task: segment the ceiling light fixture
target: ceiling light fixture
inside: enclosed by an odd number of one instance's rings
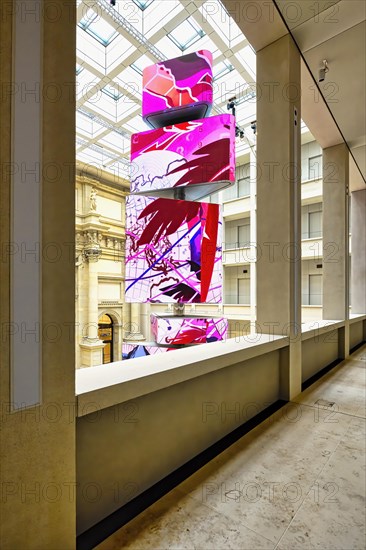
[[[319,70],[319,82],[323,82],[325,80],[325,76],[326,74],[329,70],[328,64],[327,60],[323,60],[323,68],[322,66]]]

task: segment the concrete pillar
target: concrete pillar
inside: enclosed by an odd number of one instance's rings
[[[366,190],[351,192],[351,227],[352,249],[351,274],[351,310],[353,314],[366,314]]]
[[[349,165],[349,151],[345,144],[340,144],[323,150],[323,320],[346,320],[345,330],[340,332],[340,359],[349,356],[349,234],[348,211]]]
[[[2,129],[0,140],[1,166],[14,166],[15,170],[2,170],[0,228],[2,242],[13,242],[13,228],[17,224],[19,252],[36,226],[40,227],[40,239],[32,245],[42,253],[23,256],[23,269],[40,273],[39,286],[33,295],[31,279],[25,289],[24,301],[15,305],[18,312],[23,308],[26,316],[33,313],[32,303],[36,298],[40,312],[40,326],[27,328],[39,330],[39,338],[30,333],[23,341],[6,329],[13,320],[15,312],[11,297],[18,284],[13,269],[17,261],[15,247],[13,256],[4,257],[0,263],[0,323],[3,328],[0,346],[1,402],[1,485],[3,493],[0,503],[1,528],[0,537],[2,550],[61,548],[68,550],[75,548],[76,519],[75,478],[75,261],[73,248],[75,240],[75,103],[73,85],[75,78],[75,19],[76,3],[72,0],[29,1],[2,2],[0,9],[0,80],[8,92],[2,96],[0,117]],[[26,370],[24,380],[15,375],[22,367],[12,353],[21,353],[34,343],[38,348],[39,354],[30,356],[22,363]],[[30,170],[23,182],[23,197],[14,196],[22,168]],[[28,194],[40,194],[37,209],[33,209],[28,201]],[[24,402],[16,402],[14,395],[23,393]],[[27,167],[18,162],[24,152]],[[28,211],[21,221],[24,204]],[[28,393],[39,388],[39,395]]]
[[[257,52],[257,81],[258,91],[257,108],[257,238],[258,250],[257,273],[257,319],[258,329],[264,333],[271,333],[289,336],[289,352],[281,367],[281,396],[285,399],[291,399],[301,392],[301,233],[300,229],[301,203],[300,185],[301,181],[300,127],[301,123],[300,102],[301,98],[300,81],[300,56],[290,36],[287,35]]]

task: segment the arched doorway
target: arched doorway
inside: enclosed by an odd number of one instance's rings
[[[108,314],[104,314],[99,320],[98,327],[98,338],[106,344],[103,350],[103,364],[113,362],[113,320]]]

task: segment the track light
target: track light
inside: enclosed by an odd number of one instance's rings
[[[237,100],[236,95],[228,100],[227,106],[227,110],[231,111],[232,115],[235,116],[236,114],[236,110],[235,108],[237,103],[236,98]]]
[[[256,121],[252,121],[250,125],[252,130],[253,130],[254,135],[256,135],[257,129],[257,125]]]

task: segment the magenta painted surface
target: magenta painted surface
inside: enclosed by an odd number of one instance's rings
[[[152,332],[155,339],[158,344],[171,345],[197,344],[217,341],[221,341],[227,338],[228,330],[228,320],[224,318],[200,318],[194,317],[190,318],[168,317],[163,317],[152,315],[151,320]]]
[[[212,53],[206,50],[201,50],[194,53],[165,61],[146,67],[143,72],[142,115],[145,119],[148,115],[174,110],[197,103],[204,103],[212,106]]]
[[[151,190],[170,189],[191,185],[218,182],[224,180],[235,182],[235,118],[229,114],[225,114],[134,134],[131,139],[131,193],[139,193],[148,194]]]
[[[222,229],[221,210],[220,205],[131,195],[126,200],[126,286],[125,298],[127,302],[169,302],[198,303],[203,302],[220,303],[222,298]]]
[[[124,360],[131,359],[135,359],[146,356],[151,355],[159,354],[160,353],[164,353],[168,351],[173,351],[177,348],[161,347],[157,346],[148,344],[135,344],[123,343],[122,348],[122,357]]]

